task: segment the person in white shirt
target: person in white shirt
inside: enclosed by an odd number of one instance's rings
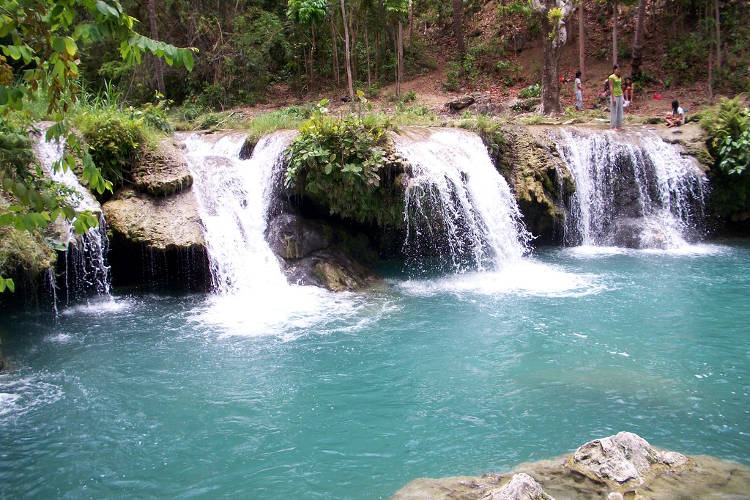
[[[676,100],[672,100],[672,112],[665,116],[665,121],[668,127],[680,126],[685,123],[686,119],[686,112],[683,108],[679,106],[679,102]]]
[[[575,82],[574,86],[576,101],[575,108],[579,111],[583,110],[583,100],[582,91],[581,74],[580,70],[576,72]]]

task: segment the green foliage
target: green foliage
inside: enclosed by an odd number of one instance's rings
[[[537,83],[522,89],[519,93],[519,98],[523,99],[534,98],[539,98],[541,95],[541,84]]]
[[[750,210],[750,159],[750,110],[743,103],[741,95],[732,99],[722,98],[718,104],[704,112],[700,122],[711,138],[708,142],[709,152],[715,159],[715,174],[713,182],[712,200],[718,213],[728,217]]]
[[[106,178],[111,180],[117,185],[121,184],[125,175],[131,168],[139,147],[143,144],[145,139],[143,118],[137,118],[132,115],[128,115],[116,109],[106,108],[104,109],[92,109],[76,116],[74,120],[76,125],[82,133],[94,162]]]
[[[730,175],[738,175],[743,173],[750,163],[750,110],[742,103],[742,95],[731,99],[722,98],[716,106],[705,111],[700,122],[702,126],[710,135],[709,147],[710,151],[717,160],[719,169],[724,173]]]
[[[328,208],[331,214],[360,223],[399,227],[402,223],[401,191],[393,186],[394,174],[385,162],[389,139],[386,132],[390,124],[373,115],[350,114],[343,117],[332,117],[327,114],[327,101],[323,100],[313,115],[301,128],[300,133],[287,150],[288,164],[285,177],[285,186],[296,188],[299,193]]]
[[[497,62],[495,69],[500,75],[501,81],[507,86],[511,86],[518,83],[522,67],[517,62],[510,60],[501,60]]]
[[[173,132],[174,128],[170,122],[167,115],[168,109],[168,101],[160,100],[156,103],[158,104],[146,103],[140,107],[142,108],[136,112],[136,114],[142,116],[146,124],[154,129],[168,134]]]
[[[300,24],[309,25],[320,24],[325,19],[327,3],[327,0],[289,0],[287,11],[287,15],[292,21]]]
[[[120,55],[127,64],[139,63],[144,52],[150,53],[172,65],[183,66],[191,71],[194,63],[192,51],[149,39],[134,31],[135,19],[125,14],[118,1],[91,0],[63,1],[35,0],[5,0],[0,11],[0,51],[5,56],[0,63],[0,113],[6,116],[13,112],[20,118],[22,130],[28,128],[32,119],[32,103],[40,92],[46,96],[47,112],[56,122],[46,133],[47,141],[64,139],[70,151],[54,168],[59,169],[74,168],[77,155],[82,161],[82,175],[92,189],[100,193],[113,187],[94,164],[88,150],[69,129],[65,118],[79,91],[79,52],[81,47],[107,39],[118,41]],[[41,171],[17,161],[14,152],[11,161],[0,163],[0,173],[3,189],[21,203],[0,211],[0,227],[13,225],[17,230],[34,231],[61,216],[74,220],[74,228],[81,233],[98,224],[96,218],[87,213],[77,213],[67,202],[66,193],[62,192],[57,184],[44,178]],[[8,151],[19,151],[12,131],[5,124],[0,133],[7,138]],[[9,77],[7,60],[13,60],[22,84],[15,87]],[[4,289],[9,288],[7,278],[1,277]]]

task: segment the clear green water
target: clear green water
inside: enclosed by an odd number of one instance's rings
[[[222,303],[209,297],[116,296],[114,302],[70,309],[54,324],[41,315],[0,316],[3,351],[15,368],[0,378],[0,497],[135,497],[385,498],[411,479],[506,470],[519,462],[557,456],[591,439],[623,430],[637,432],[658,446],[750,463],[750,245],[696,247],[685,253],[552,250],[540,252],[532,262],[503,273],[409,281],[388,269],[388,287],[367,294],[319,295],[299,313],[285,304],[276,320],[264,318],[259,330],[250,298]]]

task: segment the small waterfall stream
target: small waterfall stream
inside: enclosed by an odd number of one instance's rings
[[[507,183],[494,166],[481,139],[475,134],[457,129],[425,129],[411,128],[394,137],[397,150],[412,165],[412,175],[405,196],[405,211],[406,233],[404,249],[408,257],[416,260],[425,255],[437,257],[440,263],[455,272],[474,270],[496,270],[504,264],[519,260],[526,252],[530,235],[524,227],[516,201]]]
[[[191,134],[182,137],[187,148],[186,156],[194,182],[193,188],[198,200],[199,210],[205,229],[214,291],[222,295],[250,288],[269,290],[286,289],[287,281],[281,270],[278,262],[265,239],[266,218],[274,173],[281,165],[284,151],[294,137],[294,132],[284,131],[265,136],[258,143],[251,158],[247,160],[239,160],[239,153],[245,140],[246,134],[229,134],[218,136]]]
[[[102,214],[101,206],[87,190],[80,183],[72,170],[55,171],[54,165],[64,155],[64,144],[60,142],[46,142],[45,137],[46,128],[43,124],[41,133],[34,147],[37,156],[45,172],[55,181],[71,189],[75,194],[76,199],[71,201],[78,211],[88,210],[99,216],[99,226],[91,229],[85,235],[76,235],[71,224],[65,223],[61,231],[62,243],[66,248],[64,255],[64,283],[61,284],[65,292],[65,304],[82,299],[91,294],[108,296],[110,292],[110,270],[107,260],[107,254],[109,242],[106,232],[106,222]],[[58,285],[51,276],[51,286],[56,297],[55,289]]]
[[[574,128],[551,131],[559,153],[574,178],[576,190],[570,201],[570,213],[566,221],[565,234],[566,244],[588,246],[622,246],[636,248],[679,248],[701,236],[704,213],[704,201],[708,187],[707,179],[693,158],[683,157],[675,147],[665,142],[655,133],[645,130],[621,133],[588,131]]]

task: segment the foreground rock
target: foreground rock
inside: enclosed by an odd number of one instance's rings
[[[398,500],[439,499],[463,500],[480,499],[504,500],[541,499],[649,499],[750,498],[750,467],[706,456],[686,456],[678,453],[656,449],[641,437],[629,432],[621,432],[616,435],[592,441],[583,445],[572,454],[551,460],[522,464],[508,474],[486,474],[480,477],[455,477],[439,479],[418,479],[409,483],[391,498]]]

